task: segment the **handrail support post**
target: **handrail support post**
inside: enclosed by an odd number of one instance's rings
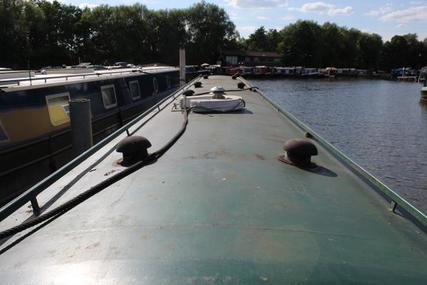
[[[41,211],[36,197],[34,197],[29,201],[31,201],[31,205],[33,210],[33,214],[36,216],[38,216],[40,214],[40,210]]]
[[[390,204],[390,211],[394,213],[395,213],[395,211],[398,205],[395,201],[392,200]]]

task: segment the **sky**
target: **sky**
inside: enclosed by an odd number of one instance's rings
[[[364,32],[376,33],[382,36],[384,40],[389,40],[392,36],[410,33],[416,33],[420,41],[427,37],[427,0],[412,1],[408,0],[391,0],[387,1],[379,0],[327,0],[321,1],[295,0],[212,0],[204,2],[214,3],[225,9],[231,19],[235,24],[240,35],[246,38],[258,27],[263,26],[267,29],[281,29],[285,26],[298,20],[312,20],[321,24],[328,21],[350,28],[356,28]],[[90,8],[102,4],[115,5],[140,3],[151,9],[163,9],[186,8],[200,1],[184,0],[167,1],[163,0],[60,0],[60,2]]]

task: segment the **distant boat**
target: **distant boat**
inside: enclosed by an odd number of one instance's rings
[[[418,82],[425,82],[427,79],[427,66],[426,66],[422,68],[421,69],[419,73],[418,80]]]
[[[318,68],[303,68],[300,76],[303,78],[317,78],[321,76],[321,75]]]
[[[427,80],[424,80],[423,87],[422,85],[421,92],[421,102],[427,103]]]
[[[325,76],[329,78],[335,78],[337,74],[337,68],[333,67],[326,67],[326,68],[319,71]]]
[[[398,80],[399,81],[403,81],[416,82],[417,78],[416,73],[416,71],[408,67],[403,67],[401,68],[393,69],[391,73],[392,77]]]

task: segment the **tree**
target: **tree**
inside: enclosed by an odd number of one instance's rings
[[[24,1],[20,0],[1,0],[0,3],[0,66],[4,66],[17,68],[22,66],[26,66],[26,58],[25,54],[26,50],[26,32],[24,28],[24,16],[23,18]]]
[[[281,36],[282,40],[279,45],[279,50],[282,55],[284,63],[287,65],[319,66],[321,66],[320,40],[319,36],[321,33],[321,28],[317,23],[310,21],[297,21],[297,22],[286,27],[281,32]]]
[[[255,31],[255,32],[250,35],[247,41],[247,48],[248,50],[257,51],[265,51],[269,50],[269,42],[265,28],[262,26],[256,30]]]
[[[360,66],[372,69],[376,71],[379,67],[381,52],[383,48],[383,43],[382,39],[379,35],[375,34],[371,34],[363,33],[359,41],[360,51]]]
[[[278,47],[280,40],[280,35],[278,31],[274,29],[270,29],[267,32],[263,26],[254,31],[255,32],[250,35],[245,44],[247,49],[253,51],[276,51]]]
[[[321,26],[311,21],[299,21],[280,30],[259,28],[246,39],[242,39],[237,32],[234,24],[224,10],[216,5],[204,2],[198,3],[187,9],[161,10],[150,10],[141,4],[116,6],[103,5],[92,9],[83,9],[55,1],[35,0],[0,0],[0,66],[19,68],[26,68],[29,62],[33,69],[48,65],[75,64],[80,60],[101,64],[112,63],[116,61],[127,61],[135,63],[147,63],[160,62],[171,64],[178,64],[178,47],[186,46],[188,63],[199,64],[206,62],[214,63],[223,51],[245,49],[260,51],[280,51],[285,65],[355,67],[377,69],[389,69],[403,66],[417,68],[427,65],[427,38],[423,42],[418,40],[416,34],[397,35],[383,45],[380,35],[363,33],[356,29],[348,29],[332,23],[326,23]]]
[[[186,25],[189,38],[187,46],[188,48],[188,61],[195,64],[205,62],[213,63],[217,60],[222,51],[234,45],[234,43],[238,37],[234,24],[229,18],[225,10],[213,4],[209,4],[203,1],[194,5],[187,10]]]

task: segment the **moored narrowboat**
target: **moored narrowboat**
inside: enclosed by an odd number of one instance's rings
[[[427,284],[427,237],[425,233],[427,219],[425,215],[338,150],[292,115],[272,102],[262,92],[240,77],[210,76],[195,80],[202,85],[196,89],[194,82],[166,98],[149,113],[138,117],[68,164],[0,209],[0,279],[3,284],[294,284]],[[244,106],[232,112],[197,112],[185,103],[189,98],[212,94],[212,103],[235,95],[245,101]],[[126,145],[137,143],[144,153],[125,150]],[[224,96],[219,100],[216,92]]]
[[[69,125],[69,100],[84,98],[90,100],[92,116],[93,140],[97,142],[178,88],[179,84],[179,76],[178,69],[171,67],[151,67],[149,68],[132,68],[96,71],[97,72],[77,73],[47,74],[31,76],[26,78],[11,78],[0,80],[0,152],[1,156],[0,177],[0,203],[5,201],[14,196],[22,189],[31,185],[47,175],[71,159],[71,151]],[[25,174],[27,179],[20,181],[15,178]]]

